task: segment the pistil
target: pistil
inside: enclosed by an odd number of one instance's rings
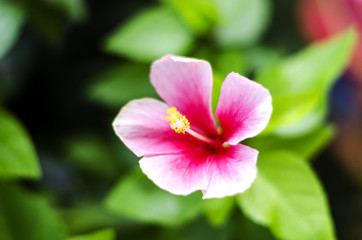
[[[185,130],[185,132],[199,140],[203,141],[204,142],[213,146],[216,144],[216,141],[212,139],[202,135],[194,131],[189,128]]]

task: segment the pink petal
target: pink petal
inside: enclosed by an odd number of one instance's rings
[[[151,78],[151,82],[160,96],[168,105],[176,107],[180,113],[186,116],[190,123],[192,129],[204,134],[217,135],[217,129],[211,110],[211,99],[213,79],[212,78],[212,71],[208,62],[201,60],[168,55],[156,61],[152,64],[150,78]]]
[[[201,147],[193,150],[178,154],[170,155],[161,155],[149,157],[143,157],[139,162],[142,170],[153,182],[161,188],[174,194],[181,195],[187,195],[197,190],[206,189],[209,179],[207,173],[208,169],[207,160],[209,153],[205,148]]]
[[[161,188],[174,194],[182,195],[186,195],[201,189],[204,195],[203,198],[218,198],[232,195],[243,192],[250,187],[256,176],[257,172],[256,163],[258,151],[244,145],[239,144],[226,148],[222,148],[219,152],[215,153],[204,147],[199,148],[177,154],[171,154],[143,157],[140,161],[140,166],[143,172],[157,185]]]
[[[203,192],[203,199],[210,198],[219,198],[233,195],[243,192],[251,186],[256,177],[257,173],[256,163],[257,159],[258,151],[247,146],[239,144],[235,145],[236,146],[231,145],[227,148],[220,149],[218,153],[212,155],[208,158],[209,166],[209,175],[210,181],[207,190]]]
[[[226,78],[222,86],[220,97],[216,112],[216,115],[219,120],[222,131],[222,136],[224,141],[234,145],[243,140],[257,135],[266,127],[270,119],[272,111],[271,96],[268,90],[259,84],[239,75],[236,73],[230,73]]]
[[[195,148],[204,144],[187,134],[179,134],[170,128],[169,123],[166,119],[167,113],[169,106],[161,101],[149,98],[143,98],[145,99],[133,100],[123,107],[113,123],[114,130],[118,136],[124,143],[128,147],[138,156],[171,153],[175,153],[189,149]]]

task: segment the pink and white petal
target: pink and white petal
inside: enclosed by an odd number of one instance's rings
[[[164,154],[181,152],[187,149],[192,149],[204,144],[187,134],[179,134],[170,128],[169,122],[166,120],[168,105],[161,101],[149,98],[142,98],[144,99],[133,100],[123,107],[113,123],[113,127],[116,133],[126,146],[134,152],[137,156],[141,156],[159,154]]]
[[[157,186],[171,193],[179,195],[187,195],[198,190],[205,189],[208,185],[208,167],[207,158],[210,153],[205,148],[201,147],[190,151],[186,151],[183,153],[167,155],[160,155],[147,157],[143,157],[139,162],[142,170]]]
[[[253,137],[260,133],[267,125],[270,119],[272,111],[272,99],[268,90],[261,85],[242,76],[236,73],[230,73],[226,78],[221,88],[221,92],[220,97],[216,111],[216,115],[222,129],[222,137],[224,141],[233,145],[247,138]]]
[[[187,117],[191,125],[191,128],[203,134],[217,135],[217,128],[211,110],[211,99],[213,80],[211,67],[209,63],[205,61],[196,59],[168,55],[152,63],[150,76],[151,82],[160,96],[168,105],[176,107],[179,112]]]
[[[212,198],[221,198],[227,196],[231,196],[243,192],[249,188],[257,176],[257,170],[256,166],[258,151],[247,146],[239,144],[235,145],[236,146],[231,145],[227,148],[222,149],[216,154],[209,156],[208,160],[209,164],[209,184],[207,190],[203,191],[203,199]]]

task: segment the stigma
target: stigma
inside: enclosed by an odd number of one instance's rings
[[[175,107],[171,107],[167,112],[168,116],[166,118],[167,121],[170,121],[170,127],[177,133],[181,133],[185,134],[185,131],[190,128],[190,125],[188,119],[183,115],[179,112],[177,110]]]

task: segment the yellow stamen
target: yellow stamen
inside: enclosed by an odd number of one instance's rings
[[[189,122],[185,116],[179,113],[175,107],[172,107],[167,111],[168,115],[165,120],[170,121],[170,127],[177,133],[181,133],[185,134],[186,129],[189,129],[190,127],[190,126]]]

